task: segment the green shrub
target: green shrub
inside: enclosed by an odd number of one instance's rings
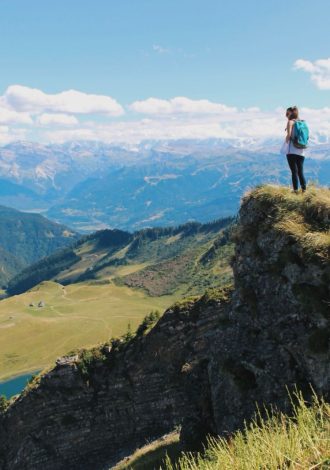
[[[218,301],[227,302],[230,300],[231,294],[234,288],[232,283],[228,284],[220,287],[207,289],[202,298],[202,300],[203,300],[207,302],[214,301]]]
[[[5,396],[3,395],[1,395],[0,398],[0,413],[3,413],[7,408],[9,404],[9,402]]]
[[[131,324],[129,323],[128,322],[127,329],[126,333],[121,336],[123,337],[121,337],[124,343],[127,343],[131,341],[134,337],[134,335],[131,330]]]
[[[77,366],[79,371],[84,379],[86,380],[90,378],[91,374],[95,367],[96,363],[105,362],[106,358],[102,351],[99,347],[88,350],[86,349],[81,351],[77,362]]]
[[[139,336],[146,332],[147,330],[157,322],[160,317],[160,312],[157,310],[155,310],[146,315],[136,331],[136,334]]]

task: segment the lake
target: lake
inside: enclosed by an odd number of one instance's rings
[[[19,393],[24,389],[26,385],[28,380],[34,375],[38,373],[40,371],[36,371],[31,373],[18,376],[3,382],[0,382],[0,396],[4,395],[8,398],[9,398]]]

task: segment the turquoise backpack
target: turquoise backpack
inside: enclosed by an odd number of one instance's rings
[[[308,147],[309,134],[309,129],[305,121],[301,120],[296,120],[294,123],[293,127],[292,138],[293,145],[297,148],[302,149],[304,149]]]

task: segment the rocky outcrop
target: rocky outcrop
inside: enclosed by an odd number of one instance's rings
[[[236,235],[236,249],[233,264],[235,283],[235,289],[230,303],[224,311],[218,310],[219,323],[207,352],[208,362],[206,380],[209,385],[210,407],[212,411],[214,433],[220,434],[229,433],[239,428],[255,414],[256,405],[275,405],[285,411],[291,406],[288,391],[297,388],[309,396],[312,389],[330,400],[330,269],[329,260],[330,238],[329,232],[330,198],[329,190],[311,192],[306,198],[300,197],[296,199],[281,188],[266,187],[255,190],[244,198],[240,212],[240,222]],[[203,422],[204,405],[196,410],[197,394],[194,402],[195,408],[194,413],[186,413],[182,436],[188,441],[195,435]]]
[[[0,418],[0,469],[5,470],[23,470],[102,469],[106,463],[109,467],[137,447],[172,430],[177,425],[182,425],[181,440],[188,447],[197,447],[208,433],[227,435],[240,427],[255,413],[256,405],[275,405],[285,411],[290,405],[287,390],[297,387],[306,394],[312,393],[310,387],[327,398],[330,394],[329,311],[329,219],[330,199],[329,190],[313,189],[304,196],[291,195],[285,188],[267,186],[256,189],[246,196],[242,203],[238,228],[235,235],[236,249],[233,264],[236,287],[210,291],[198,300],[187,300],[170,308],[150,331],[140,328],[136,336],[61,359],[52,370],[44,374],[10,405]]]

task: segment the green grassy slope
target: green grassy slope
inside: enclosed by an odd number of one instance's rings
[[[232,218],[215,221],[208,224],[188,223],[178,227],[146,229],[132,234],[118,230],[104,230],[83,238],[77,242],[73,248],[60,251],[28,268],[11,280],[7,288],[9,295],[22,293],[42,281],[47,280],[53,280],[67,285],[72,283],[93,280],[100,281],[116,279],[117,284],[143,288],[151,295],[161,295],[173,293],[180,285],[185,292],[191,287],[196,291],[213,284],[216,279],[226,263],[230,255],[230,249],[222,249],[229,239],[229,229],[223,234],[223,230],[233,222]],[[218,260],[221,266],[215,266]],[[201,277],[206,280],[201,282]]]
[[[113,336],[117,336],[122,334],[126,331],[129,323],[133,331],[139,325],[143,317],[151,311],[156,310],[162,311],[174,302],[175,296],[165,296],[158,298],[148,296],[143,293],[129,288],[106,284],[94,285],[86,282],[63,286],[50,280],[40,284],[26,293],[5,299],[0,302],[0,379],[43,368],[53,363],[55,359],[73,349],[84,347],[109,340]],[[41,301],[43,306],[38,306]]]
[[[229,241],[232,219],[226,219],[207,224],[190,223],[174,228],[148,229],[131,234],[117,230],[107,230],[83,237],[71,248],[67,248],[53,254],[25,270],[10,283],[9,293],[13,295],[0,302],[0,379],[44,367],[72,349],[85,347],[125,333],[129,324],[133,331],[147,313],[155,309],[161,312],[183,296],[203,293],[206,287],[221,285],[228,282],[232,275],[229,262],[234,245]],[[38,307],[39,301],[44,306]]]
[[[78,238],[77,234],[64,226],[53,222],[38,214],[20,212],[14,209],[3,206],[0,206],[0,285],[5,286],[10,279],[24,268],[42,258],[49,255],[56,250],[71,244]]]
[[[206,235],[200,235],[194,244],[189,240],[182,253],[154,264],[150,264],[142,269],[115,279],[115,282],[120,285],[124,284],[129,286],[142,288],[150,295],[156,296],[170,294],[176,292],[180,292],[183,296],[188,295],[196,295],[201,293],[207,288],[226,283],[230,281],[232,276],[232,272],[228,262],[233,253],[233,245],[229,242],[230,230],[224,230],[219,235],[210,237]]]
[[[10,253],[0,246],[0,286],[5,287],[9,279],[13,278],[17,273],[24,269],[25,265],[23,261],[19,259],[14,255]]]

